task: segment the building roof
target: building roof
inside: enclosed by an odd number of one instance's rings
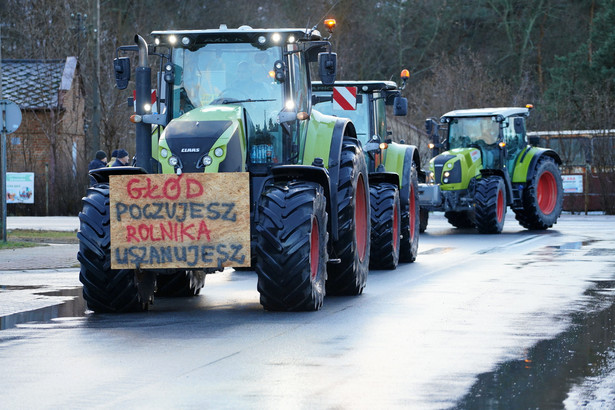
[[[59,93],[71,89],[77,65],[77,57],[67,57],[66,60],[22,60],[12,59],[2,60],[1,68],[2,76],[2,98],[15,102],[22,109],[49,109],[58,107]]]

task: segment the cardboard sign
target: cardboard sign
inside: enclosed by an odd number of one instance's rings
[[[110,175],[111,269],[138,268],[181,268],[192,269],[209,267],[250,266],[250,244],[249,173],[234,173],[163,175],[158,174],[138,175]]]

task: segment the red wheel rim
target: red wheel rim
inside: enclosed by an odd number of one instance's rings
[[[557,193],[557,186],[555,177],[550,171],[546,171],[540,175],[537,186],[537,199],[538,205],[542,213],[546,215],[552,213],[556,205]]]
[[[355,216],[356,238],[360,262],[362,262],[365,258],[367,241],[367,214],[365,189],[362,175],[358,178],[355,203]]]
[[[310,238],[310,270],[312,282],[316,277],[318,272],[319,266],[319,256],[320,252],[319,235],[319,230],[317,221],[315,217],[313,217],[312,222],[312,226]]]
[[[394,205],[393,214],[393,249],[396,253],[398,246],[399,240],[399,219],[398,212],[399,212],[397,203]]]
[[[497,220],[499,224],[503,219],[504,215],[504,197],[503,193],[501,189],[498,189],[497,196],[497,202],[496,207],[497,205],[496,213],[497,211]]]
[[[412,242],[415,236],[416,214],[416,208],[414,191],[414,187],[411,182],[410,185],[409,212],[410,234],[410,238],[411,242]]]

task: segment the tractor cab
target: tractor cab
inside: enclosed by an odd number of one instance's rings
[[[441,122],[448,124],[448,134],[446,142],[446,149],[455,152],[472,148],[479,151],[483,169],[508,169],[511,177],[515,159],[520,152],[527,147],[525,117],[529,116],[529,108],[503,108],[487,109],[475,109],[451,111],[441,117]]]
[[[335,76],[335,54],[330,52],[330,44],[317,30],[301,29],[254,29],[248,26],[230,29],[223,25],[219,29],[168,31],[153,31],[155,47],[148,53],[161,56],[161,68],[157,81],[159,98],[156,105],[141,120],[165,127],[152,135],[152,157],[157,160],[161,173],[206,172],[233,172],[246,171],[266,173],[270,166],[299,163],[311,111],[310,62],[319,62],[319,72],[324,81],[333,81]]]

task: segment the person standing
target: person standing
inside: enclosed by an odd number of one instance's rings
[[[95,155],[95,159],[90,162],[88,166],[88,170],[90,171],[92,170],[106,167],[107,161],[107,156],[105,152],[101,150],[98,150]],[[92,176],[91,175],[89,176],[90,182],[90,186],[92,186],[96,183],[96,179]]]
[[[115,167],[118,166],[128,166],[130,161],[129,155],[127,151],[123,149],[119,149],[113,152],[115,152],[117,156],[117,158],[116,159],[111,166]]]

